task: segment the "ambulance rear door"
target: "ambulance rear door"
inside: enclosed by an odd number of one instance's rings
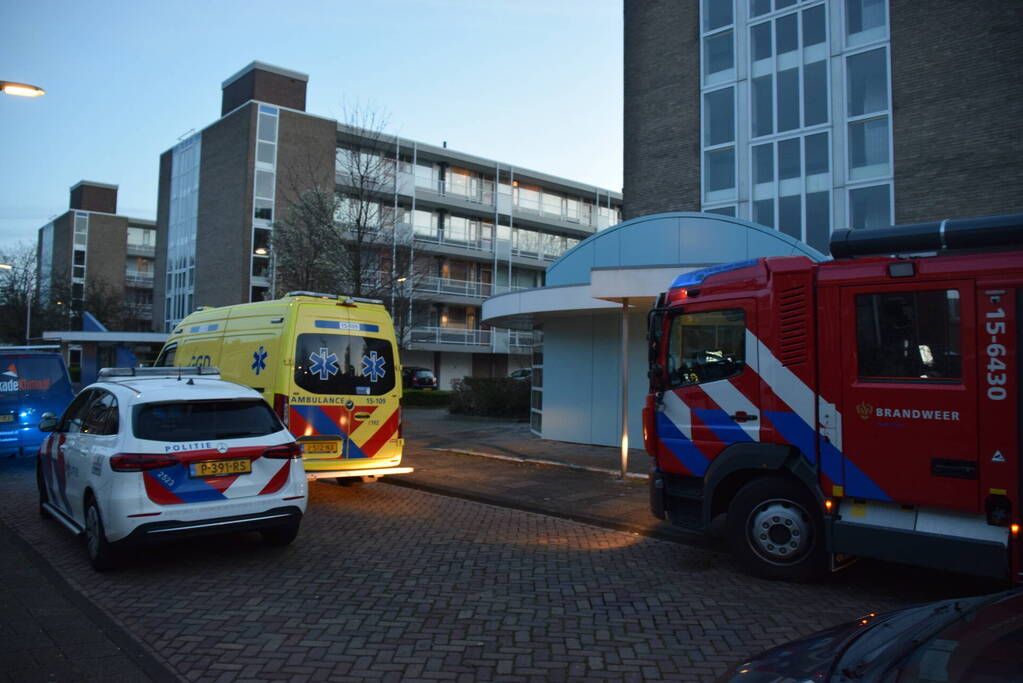
[[[363,315],[358,307],[314,303],[300,306],[295,325],[292,382],[289,400],[290,429],[304,444],[306,470],[345,469],[393,455],[386,446],[397,435],[400,384],[397,380],[397,358],[392,341],[393,333],[385,315]]]

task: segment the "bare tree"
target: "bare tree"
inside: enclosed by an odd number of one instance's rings
[[[40,309],[38,301],[33,302],[34,297],[38,299],[35,293],[36,269],[36,248],[26,243],[20,243],[14,247],[0,250],[0,264],[10,267],[0,269],[0,341],[15,344],[23,344],[30,334],[26,334],[30,305],[35,309]],[[32,321],[32,330],[40,330],[39,321]]]
[[[327,163],[321,158],[307,157],[280,172],[285,174],[284,208],[274,226],[273,243],[275,290],[281,292],[292,290],[322,291],[381,299],[390,309],[400,340],[408,340],[410,297],[425,273],[415,262],[409,208],[397,205],[397,175],[401,161],[397,153],[395,138],[385,133],[388,118],[374,109],[357,106],[344,109],[344,122],[338,128],[335,157]]]

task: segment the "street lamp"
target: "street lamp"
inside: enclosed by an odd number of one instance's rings
[[[29,84],[14,82],[0,80],[0,90],[9,95],[24,97],[38,97],[45,94],[45,90],[37,86]]]
[[[26,323],[26,334],[25,332],[26,345],[30,345],[30,331],[31,315],[32,293],[32,288],[30,284],[27,290],[27,300]],[[11,272],[17,269],[13,266],[8,264],[0,264],[0,270]]]

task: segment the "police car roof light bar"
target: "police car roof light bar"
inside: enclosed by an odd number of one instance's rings
[[[830,244],[831,255],[836,259],[858,256],[881,255],[974,249],[985,250],[1008,247],[1015,248],[1023,247],[1023,214],[1004,215],[956,219],[890,226],[886,228],[850,229],[837,229],[832,234]]]
[[[108,379],[128,377],[160,377],[205,376],[221,375],[218,367],[192,367],[118,367],[101,369],[98,374],[98,379]]]

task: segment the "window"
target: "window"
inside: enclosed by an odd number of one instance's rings
[[[847,60],[848,80],[847,92],[848,114],[851,117],[882,111],[888,109],[887,94],[888,90],[886,49],[883,48],[850,56]]]
[[[890,193],[889,184],[851,190],[849,194],[850,212],[850,226],[855,229],[882,227],[890,226]]]
[[[346,334],[311,333],[299,335],[296,344],[296,353],[294,381],[301,388],[314,394],[333,394],[377,396],[391,391],[395,385],[394,368],[394,356],[391,344],[387,340]]]
[[[162,441],[180,441],[225,440],[263,436],[281,431],[284,427],[268,405],[260,399],[237,399],[233,400],[214,400],[183,402],[168,402],[141,404],[134,406],[132,421],[134,436],[139,439]]]
[[[860,44],[883,38],[886,24],[885,7],[885,0],[846,0],[845,4],[847,37],[850,45]]]
[[[856,300],[856,325],[858,374],[861,380],[960,380],[962,375],[960,315],[960,299],[958,290],[930,290],[857,295]]]
[[[735,136],[734,109],[734,88],[729,87],[724,89],[705,94],[704,126],[705,132],[705,145],[710,146],[734,141]]]
[[[681,314],[672,319],[667,357],[669,380],[672,386],[702,383],[724,379],[739,374],[745,366],[745,317],[742,309],[726,309],[715,311]]]
[[[111,393],[104,391],[98,391],[96,397],[89,405],[85,412],[85,416],[82,428],[83,433],[98,435],[112,435],[117,433],[119,421],[118,416],[118,405],[116,399]]]

